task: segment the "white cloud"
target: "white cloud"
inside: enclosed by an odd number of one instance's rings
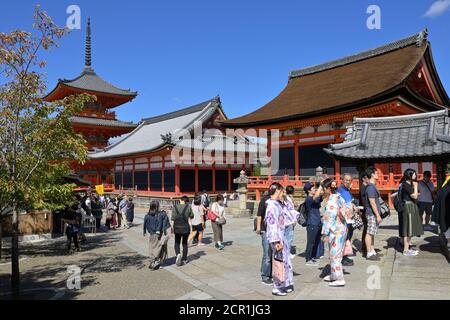
[[[433,3],[427,11],[424,16],[427,17],[435,17],[444,13],[450,6],[450,0],[438,0]]]

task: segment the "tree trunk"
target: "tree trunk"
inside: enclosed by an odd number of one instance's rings
[[[13,206],[12,234],[12,238],[11,269],[11,283],[13,295],[13,299],[19,299],[20,291],[20,284],[19,261],[19,220],[16,203],[14,203]]]
[[[0,259],[2,259],[2,236],[3,220],[1,215],[1,211],[0,214]]]

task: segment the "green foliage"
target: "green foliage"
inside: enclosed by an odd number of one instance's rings
[[[47,89],[43,72],[46,62],[38,59],[38,54],[43,50],[49,50],[57,45],[57,41],[69,31],[54,24],[50,17],[37,6],[35,13],[33,26],[36,34],[24,31],[13,31],[7,34],[0,32],[0,73],[7,79],[0,87],[0,213],[4,208],[14,205],[25,210],[42,209],[57,209],[74,201],[71,185],[64,182],[63,177],[71,172],[70,164],[74,162],[84,162],[87,156],[84,137],[74,133],[70,121],[70,116],[81,111],[85,103],[93,102],[95,97],[85,94],[67,97],[59,101],[49,103],[42,101]]]

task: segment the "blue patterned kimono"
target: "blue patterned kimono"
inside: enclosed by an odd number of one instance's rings
[[[342,264],[343,250],[344,250],[347,232],[345,221],[341,221],[338,215],[340,211],[344,216],[344,211],[347,205],[344,199],[338,194],[332,194],[327,202],[323,218],[322,233],[328,237],[329,241],[330,258],[331,274],[331,278],[333,281],[338,280],[343,280],[344,278]]]
[[[287,287],[293,285],[293,272],[289,245],[285,235],[285,229],[286,221],[292,219],[292,215],[287,207],[278,201],[270,199],[266,201],[267,206],[265,219],[266,225],[266,234],[268,242],[271,244],[273,252],[276,252],[275,243],[279,242],[283,243],[283,256],[286,276],[284,282],[279,282],[274,280],[273,284],[275,289],[282,290]]]

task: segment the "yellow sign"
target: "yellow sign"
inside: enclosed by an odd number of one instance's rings
[[[97,185],[95,186],[96,192],[97,194],[102,195],[104,194],[104,186],[102,185]]]

